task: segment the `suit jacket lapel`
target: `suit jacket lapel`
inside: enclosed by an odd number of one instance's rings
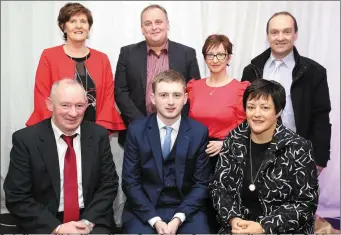
[[[169,65],[169,69],[175,70],[176,71],[180,71],[178,70],[177,70],[176,63],[177,59],[176,61],[176,56],[177,54],[175,50],[176,48],[174,44],[171,40],[168,40],[168,53]]]
[[[175,157],[176,171],[176,183],[180,193],[181,192],[182,192],[181,188],[182,188],[183,179],[186,161],[188,147],[190,142],[190,137],[189,133],[190,127],[187,118],[184,116],[182,116],[178,134],[177,136],[176,145],[176,153]]]
[[[40,143],[39,148],[41,152],[42,157],[46,165],[46,167],[51,177],[53,187],[56,194],[56,197],[59,203],[60,197],[60,171],[58,153],[57,146],[54,134],[51,123],[51,119],[46,119],[44,124],[46,128],[42,131],[40,136],[39,137]]]
[[[142,73],[140,75],[141,81],[144,97],[145,97],[146,92],[147,74],[147,50],[146,43],[145,41],[141,43],[140,48],[138,52],[138,57],[141,62],[138,66],[140,67],[140,70],[138,70]]]
[[[100,154],[97,152],[97,148],[93,148],[92,145],[93,145],[92,134],[88,127],[86,123],[82,123],[81,126],[81,144],[82,174],[82,182],[83,192],[84,202],[86,201],[85,198],[87,194],[88,186],[90,182],[93,163],[96,154]]]
[[[163,166],[162,152],[160,138],[160,134],[156,118],[156,114],[155,114],[150,117],[150,121],[148,127],[148,138],[153,154],[154,159],[159,173],[160,179],[163,180],[163,173],[162,164]]]

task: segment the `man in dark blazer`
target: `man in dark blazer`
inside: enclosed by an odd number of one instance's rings
[[[325,168],[330,157],[330,150],[331,128],[329,114],[331,110],[331,105],[328,86],[326,69],[315,61],[312,60],[299,54],[294,44],[298,36],[298,28],[296,19],[288,12],[277,12],[268,20],[266,29],[267,37],[270,47],[258,56],[251,60],[251,64],[247,65],[244,69],[241,81],[252,81],[262,78],[270,80],[276,80],[284,86],[287,94],[286,106],[281,117],[284,125],[306,139],[312,142],[314,149],[314,154],[318,172],[319,174]],[[276,70],[276,62],[280,63]]]
[[[83,121],[84,112],[87,106],[86,94],[81,84],[72,79],[64,79],[55,83],[52,88],[50,97],[46,101],[48,107],[52,112],[52,117],[44,120],[32,126],[16,131],[13,135],[13,145],[10,155],[10,165],[4,184],[4,189],[6,197],[6,205],[9,211],[18,222],[20,233],[35,233],[44,234],[53,233],[57,234],[74,233],[86,234],[90,232],[95,233],[110,233],[113,224],[113,202],[117,194],[118,180],[109,143],[108,132],[102,127],[94,123]],[[72,143],[67,142],[72,139]]]
[[[128,234],[139,233],[151,234],[155,233],[164,234],[169,234],[181,233],[185,234],[200,233],[210,233],[205,208],[208,195],[209,168],[208,157],[205,151],[208,140],[208,130],[206,126],[180,113],[187,100],[186,84],[182,75],[175,71],[169,70],[159,73],[153,80],[151,99],[157,110],[157,113],[134,121],[128,128],[127,139],[125,144],[122,177],[122,188],[127,198],[122,217],[123,224],[122,228],[123,232]]]
[[[130,45],[121,48],[115,74],[115,99],[126,127],[134,120],[156,111],[150,101],[151,83],[152,78],[160,72],[171,69],[181,73],[185,78],[186,82],[193,78],[200,79],[200,73],[196,57],[196,53],[194,49],[172,41],[168,39],[169,22],[166,9],[158,5],[150,5],[143,10],[141,14],[141,28],[142,32],[145,37],[145,41]],[[118,141],[123,147],[126,134],[126,131],[120,132]],[[188,104],[184,106],[183,113],[187,116],[189,109]]]

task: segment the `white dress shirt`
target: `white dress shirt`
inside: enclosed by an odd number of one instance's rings
[[[173,147],[178,134],[181,121],[181,115],[178,120],[169,127],[172,127],[171,138],[171,150]],[[158,116],[157,114],[157,122],[160,134],[160,139],[161,145],[162,147],[166,134],[166,130],[164,127],[168,126],[164,124]],[[154,217],[148,220],[148,223],[154,228],[155,223],[160,220],[163,220],[158,216],[156,217]],[[182,224],[186,218],[185,214],[183,213],[176,213],[173,217],[173,218],[176,217],[180,219]]]
[[[292,103],[291,95],[290,91],[293,79],[292,76],[293,69],[295,65],[295,61],[293,51],[291,51],[287,56],[282,59],[283,63],[278,69],[276,77],[279,78],[279,83],[285,88],[286,96],[286,105],[283,111],[281,116],[283,124],[290,129],[296,132],[296,129],[294,113]],[[264,67],[263,78],[269,80],[274,80],[271,76],[272,73],[275,68],[275,61],[276,59],[271,52],[271,54]]]
[[[57,148],[59,161],[60,177],[60,202],[58,211],[60,212],[64,211],[64,161],[66,152],[68,147],[66,143],[61,137],[62,134],[66,135],[54,124],[52,120],[51,121],[52,127],[56,141]],[[73,140],[73,145],[75,152],[76,156],[77,172],[78,193],[78,197],[79,207],[82,208],[84,207],[83,191],[82,186],[82,178],[81,155],[80,132],[80,127],[78,127],[76,131],[74,132],[78,134]]]

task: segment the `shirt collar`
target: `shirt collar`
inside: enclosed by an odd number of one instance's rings
[[[161,47],[161,51],[167,53],[168,53],[168,47],[169,43],[168,45],[168,39],[165,44]],[[153,52],[155,51],[153,50],[152,50],[150,46],[149,46],[147,42],[147,53],[149,54]]]
[[[54,134],[57,141],[62,137],[60,136],[64,134],[65,136],[66,134],[61,131],[54,123],[51,118],[51,123]],[[74,134],[78,134],[80,137],[80,127],[79,125]]]
[[[177,132],[179,131],[179,129],[181,121],[181,114],[179,118],[175,123],[173,123],[170,127]],[[160,131],[163,127],[167,126],[161,121],[161,120],[156,113],[158,127]]]
[[[295,65],[295,61],[293,51],[292,49],[291,52],[286,56],[282,59],[283,63],[288,67],[292,69]],[[273,64],[276,59],[271,52],[270,56],[270,60],[269,67]]]

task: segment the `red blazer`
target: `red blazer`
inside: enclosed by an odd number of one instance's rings
[[[63,45],[58,46],[46,49],[42,53],[36,73],[34,93],[34,110],[26,124],[28,126],[33,125],[44,119],[51,117],[51,111],[48,110],[45,103],[45,99],[49,97],[52,85],[56,81],[67,77],[74,78],[75,68],[75,62],[66,55],[63,49]],[[109,59],[106,54],[90,48],[91,57],[84,62],[90,75],[94,81],[96,86],[96,123],[103,126],[109,130],[124,130],[125,128],[124,124],[115,106],[114,94],[114,84],[112,71]]]

